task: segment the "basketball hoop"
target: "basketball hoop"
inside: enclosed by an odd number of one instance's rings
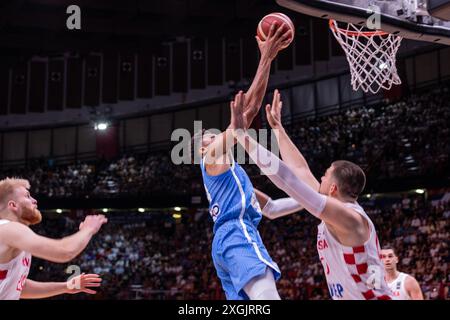
[[[352,87],[355,91],[361,88],[365,92],[377,93],[382,88],[388,90],[394,85],[402,84],[397,72],[396,63],[396,54],[401,43],[402,38],[379,30],[373,31],[364,31],[365,27],[348,23],[346,28],[340,28],[335,20],[330,20],[329,25],[335,37],[343,49],[345,53],[350,66]]]

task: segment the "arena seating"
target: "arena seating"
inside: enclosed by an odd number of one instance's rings
[[[377,107],[364,107],[351,109],[339,114],[317,118],[307,118],[287,126],[289,134],[308,160],[311,168],[316,177],[320,177],[331,162],[337,159],[347,159],[363,166],[370,182],[380,179],[404,178],[414,176],[437,176],[449,173],[450,135],[450,85],[446,85],[424,94],[410,96],[401,102],[387,103]],[[80,197],[91,195],[101,198],[136,196],[144,197],[155,193],[186,194],[197,194],[203,192],[200,171],[195,165],[174,165],[170,160],[170,150],[143,154],[126,154],[112,162],[100,161],[93,163],[79,163],[61,166],[54,164],[50,167],[45,160],[31,164],[28,168],[4,170],[0,176],[26,176],[32,184],[32,193],[37,196],[52,198]],[[247,173],[255,179],[255,186],[264,189],[268,184],[268,180],[261,177],[255,166],[246,166]]]
[[[213,267],[210,255],[212,224],[206,209],[192,208],[179,221],[166,214],[129,214],[121,217],[111,214],[109,223],[89,246],[87,250],[71,264],[80,266],[82,271],[100,273],[104,279],[104,284],[98,295],[89,298],[101,299],[219,299],[224,297]],[[287,126],[288,131],[309,162],[314,173],[318,178],[333,159],[347,159],[363,165],[370,180],[404,178],[411,176],[448,176],[450,98],[448,86],[442,86],[431,92],[411,96],[399,102],[349,110],[332,116],[305,119]],[[113,162],[80,163],[62,166],[41,161],[24,168],[10,169],[2,172],[1,176],[22,176],[29,179],[32,185],[32,194],[43,197],[68,199],[94,195],[99,198],[139,196],[144,197],[160,193],[173,194],[199,194],[204,192],[198,167],[191,165],[176,166],[170,160],[169,151],[147,154],[125,154]],[[374,204],[370,199],[364,198],[366,209],[377,227],[381,244],[392,244],[397,249],[400,259],[399,269],[416,276],[427,299],[448,299],[450,278],[449,269],[449,231],[450,205],[448,199],[444,201],[425,199],[423,195],[407,196],[402,200]],[[329,297],[321,266],[315,250],[316,220],[303,211],[292,216],[273,221],[263,220],[260,229],[267,248],[282,269],[283,276],[277,285],[283,299],[321,299]],[[36,228],[39,233],[52,237],[59,237],[75,232],[80,216],[62,215],[56,218],[47,218]],[[66,265],[51,264],[35,258],[30,278],[38,280],[63,280],[69,276],[65,272]],[[265,191],[270,190],[270,181],[260,176],[256,166],[244,165],[255,186]]]
[[[154,213],[148,215],[126,214],[121,216],[109,215],[110,222],[93,241],[82,255],[69,264],[60,265],[34,259],[30,278],[43,281],[62,281],[68,277],[64,269],[69,265],[79,265],[82,272],[101,274],[104,280],[102,288],[96,296],[82,296],[91,299],[223,299],[224,295],[212,264],[210,253],[212,238],[212,222],[206,209],[195,209],[183,214],[183,219],[175,220],[169,215]],[[448,238],[450,240],[450,187],[445,195],[437,198],[447,200],[425,200],[423,195],[406,196],[393,202],[380,199],[375,203],[368,201],[363,204],[375,224],[381,243],[394,246],[400,259],[398,269],[413,275],[420,283],[426,299],[450,299],[450,259]],[[318,220],[302,210],[291,216],[274,220],[262,219],[260,226],[260,232],[268,250],[281,269],[282,277],[277,284],[282,299],[329,299],[323,271],[316,250],[316,233]],[[79,218],[60,215],[56,218],[45,220],[35,231],[48,236],[59,237],[75,232]],[[82,297],[64,296],[69,299]]]

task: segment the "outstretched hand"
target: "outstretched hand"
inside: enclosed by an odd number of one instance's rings
[[[67,283],[67,293],[71,294],[75,294],[83,292],[89,294],[96,294],[96,291],[88,288],[100,287],[102,280],[99,275],[95,274],[84,274],[84,273],[71,279]]]
[[[269,33],[265,41],[261,40],[257,35],[256,40],[262,57],[266,57],[271,61],[275,59],[279,51],[285,48],[290,44],[293,34],[290,28],[285,28],[285,24],[280,25],[279,26],[277,22],[273,22],[270,28]],[[282,31],[287,29],[287,31]]]
[[[85,219],[80,225],[79,228],[80,230],[84,229],[88,229],[92,234],[96,234],[100,229],[103,224],[107,223],[108,219],[103,215],[87,215]]]
[[[282,127],[281,116],[282,105],[281,96],[277,88],[274,92],[273,98],[272,105],[268,104],[266,106],[266,114],[268,122],[272,129],[281,129]]]
[[[231,116],[230,127],[231,129],[235,130],[239,129],[244,130],[246,129],[246,118],[244,114],[245,98],[245,94],[241,91],[236,95],[234,100],[230,103]]]

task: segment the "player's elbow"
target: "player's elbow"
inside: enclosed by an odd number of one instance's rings
[[[73,254],[62,249],[58,249],[60,250],[55,250],[50,253],[43,254],[35,253],[33,255],[44,259],[54,263],[67,263],[71,261],[74,257]]]
[[[63,263],[65,263],[69,262],[74,259],[78,256],[78,252],[74,249],[72,248],[68,248],[70,249],[66,249],[66,250],[62,256],[63,261],[64,259]]]
[[[59,250],[54,254],[50,257],[47,258],[47,261],[48,260],[55,263],[67,263],[71,261],[75,256],[69,251],[62,249],[63,250]]]
[[[60,260],[58,261],[55,262],[59,263],[67,263],[74,259],[77,256],[74,253],[70,252],[64,252],[61,256],[61,258],[57,260]]]

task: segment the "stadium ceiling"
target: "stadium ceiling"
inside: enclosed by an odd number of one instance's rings
[[[170,41],[183,36],[191,37],[196,36],[204,37],[230,34],[234,35],[239,34],[247,35],[255,32],[257,21],[264,15],[272,11],[286,11],[273,0],[139,0],[132,1],[112,0],[3,0],[0,3],[0,35],[2,39],[1,48],[54,50],[69,49],[91,49],[95,47],[105,47],[132,46],[143,47],[150,46],[157,42]],[[66,20],[69,15],[66,11],[67,7],[74,4],[81,8],[81,31],[69,31],[66,27]]]

